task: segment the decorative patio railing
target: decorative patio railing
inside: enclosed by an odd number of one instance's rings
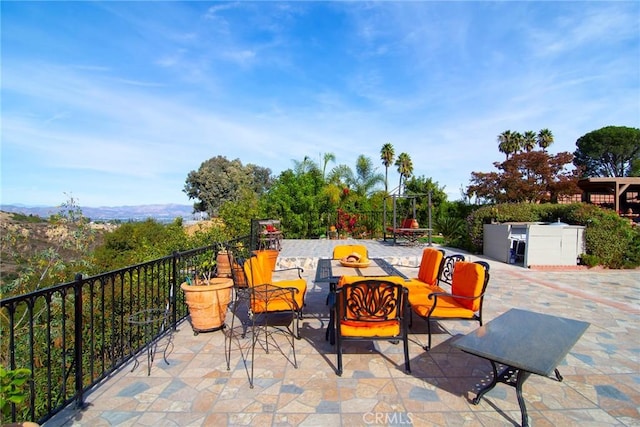
[[[217,244],[173,254],[162,258],[90,277],[76,276],[74,281],[0,300],[0,362],[6,369],[27,368],[31,370],[27,402],[19,406],[11,405],[10,421],[32,420],[43,423],[71,403],[81,408],[84,403],[84,394],[110,375],[119,370],[147,345],[159,339],[188,315],[183,293],[178,291],[180,283],[188,276],[193,277],[201,276],[211,268],[221,245]],[[151,334],[128,321],[132,313],[158,308],[168,310],[168,324],[158,324]],[[250,245],[248,236],[235,241]]]

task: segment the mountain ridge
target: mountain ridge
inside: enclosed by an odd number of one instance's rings
[[[130,221],[128,220],[136,221],[149,219],[149,218],[164,222],[168,221],[172,221],[176,218],[181,217],[186,220],[198,219],[202,219],[202,213],[193,213],[193,205],[169,204],[148,204],[146,205],[124,205],[120,206],[80,207],[84,216],[95,221],[107,221],[111,220]],[[31,206],[16,204],[0,204],[0,211],[12,213],[20,213],[26,215],[34,215],[46,218],[61,211],[60,206]]]

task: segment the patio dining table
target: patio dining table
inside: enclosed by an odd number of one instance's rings
[[[398,270],[388,262],[382,258],[372,258],[370,264],[365,267],[352,267],[344,266],[339,260],[333,259],[319,259],[317,264],[315,283],[322,282],[329,283],[329,293],[327,299],[327,303],[330,307],[330,318],[326,333],[326,338],[331,344],[335,344],[335,313],[334,309],[336,288],[341,276],[379,277],[390,276],[398,276],[406,280],[410,280],[407,276]]]

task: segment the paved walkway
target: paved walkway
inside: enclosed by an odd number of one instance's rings
[[[278,352],[256,354],[255,388],[250,388],[239,352],[233,352],[231,371],[226,370],[223,332],[204,333],[194,336],[188,322],[181,324],[168,357],[169,366],[158,356],[148,377],[145,365],[133,371],[123,369],[87,396],[88,407],[83,411],[67,410],[48,422],[44,426],[337,426],[390,425],[441,426],[511,426],[520,424],[520,413],[514,388],[499,384],[476,405],[470,403],[477,391],[492,378],[489,362],[454,349],[450,344],[452,337],[477,329],[477,323],[453,321],[436,323],[432,350],[425,352],[421,346],[426,340],[424,321],[415,320],[410,340],[411,374],[404,374],[402,346],[389,343],[346,343],[343,376],[335,376],[335,350],[323,337],[329,313],[325,304],[326,284],[314,284],[316,258],[330,256],[333,245],[350,242],[323,240],[310,241],[284,240],[279,265],[303,264],[308,285],[306,314],[301,331],[302,339],[296,342],[297,370]],[[535,271],[488,260],[491,266],[491,277],[485,302],[485,322],[514,307],[587,321],[592,324],[559,367],[564,382],[533,375],[525,384],[524,390],[531,426],[640,426],[640,271]],[[381,256],[396,264],[416,265],[423,246],[393,246],[371,241],[358,241],[367,245],[371,257]],[[415,268],[401,267],[403,273],[416,276]],[[482,259],[472,255],[471,260]]]

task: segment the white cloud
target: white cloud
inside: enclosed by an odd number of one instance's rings
[[[338,163],[354,167],[357,156],[364,153],[383,171],[378,152],[386,141],[412,156],[415,175],[430,177],[446,187],[450,197],[457,200],[472,171],[489,171],[502,156],[497,149],[496,135],[507,129],[522,131],[550,128],[557,139],[551,151],[574,151],[577,137],[605,125],[638,125],[640,113],[638,102],[640,59],[629,54],[638,52],[638,24],[633,22],[639,6],[565,3],[328,3],[279,5],[241,2],[208,6],[199,3],[162,5],[172,11],[170,16],[149,9],[145,17],[136,16],[126,3],[105,5],[106,12],[122,18],[128,31],[113,35],[113,45],[124,46],[140,55],[103,54],[82,44],[82,34],[66,49],[83,55],[42,56],[23,49],[17,54],[10,48],[3,53],[2,202],[59,203],[63,192],[73,192],[86,205],[109,205],[188,201],[182,191],[186,175],[217,154],[270,168],[277,174],[306,156],[319,160],[323,153],[334,152]],[[41,30],[55,40],[57,27],[41,24]],[[536,18],[526,22],[516,18],[530,14]],[[390,169],[390,181],[396,181],[394,168]]]

